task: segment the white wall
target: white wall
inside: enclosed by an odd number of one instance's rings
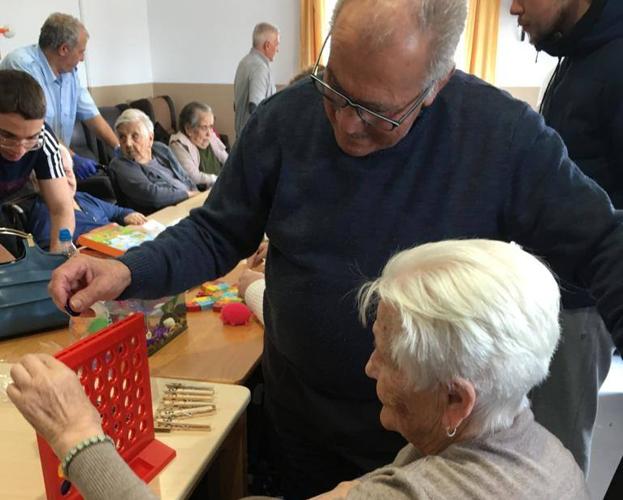
[[[0,38],[0,50],[3,55],[18,47],[37,43],[41,26],[50,13],[57,11],[64,12],[79,17],[79,0],[55,0],[51,2],[47,0],[0,0],[0,25],[10,25],[15,34],[14,38]]]
[[[153,78],[147,16],[147,0],[53,0],[0,0],[0,25],[10,25],[15,34],[12,39],[0,38],[0,52],[5,54],[16,48],[37,43],[41,25],[52,12],[61,12],[72,15],[82,20],[90,34],[85,63],[79,66],[80,77],[84,84],[92,87],[101,86],[152,82]]]
[[[250,49],[252,30],[256,23],[264,21],[277,25],[281,33],[281,46],[272,67],[277,84],[286,83],[298,72],[298,53],[300,26],[300,9],[298,0],[212,0],[208,2],[196,0],[148,0],[148,14],[151,42],[154,83],[233,83],[236,68],[239,61]]]
[[[9,25],[16,36],[9,38],[0,37],[0,52],[2,56],[16,48],[38,43],[40,29],[46,19],[51,13],[56,11],[66,13],[80,18],[80,8],[78,0],[56,0],[52,2],[44,0],[0,0],[0,25]],[[87,80],[85,70],[81,65],[78,71],[84,84]]]
[[[556,60],[543,52],[539,53],[537,62],[537,52],[529,42],[526,34],[526,42],[520,42],[517,25],[517,18],[510,15],[511,0],[501,0],[500,25],[499,31],[496,73],[496,85],[500,87],[541,87],[548,78],[549,73],[553,70],[556,64]]]
[[[249,50],[252,27],[259,21],[267,21],[279,25],[281,32],[281,50],[272,64],[277,83],[286,83],[298,70],[300,8],[298,0],[175,0],[28,0],[0,0],[0,25],[10,24],[17,35],[10,39],[0,38],[0,52],[4,54],[16,47],[36,43],[41,24],[52,11],[62,11],[82,18],[91,35],[87,51],[86,65],[81,65],[81,77],[90,87],[158,82],[165,83],[232,83],[238,61]],[[555,64],[555,59],[541,52],[536,63],[536,51],[528,42],[518,41],[517,21],[509,12],[511,0],[501,0],[496,85],[503,87],[540,87]],[[458,57],[459,68],[462,58]]]
[[[141,83],[149,83],[153,82],[152,59],[147,11],[147,0],[81,0],[83,22],[90,34],[86,60],[88,85],[92,87],[115,85],[125,85]]]

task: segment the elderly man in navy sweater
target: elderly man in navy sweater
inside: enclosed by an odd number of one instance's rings
[[[378,275],[388,257],[400,250],[428,241],[468,237],[514,240],[547,260],[560,277],[589,287],[619,344],[623,311],[623,229],[606,194],[573,165],[559,136],[529,106],[473,77],[454,70],[453,56],[466,16],[465,0],[340,0],[335,7],[328,69],[285,89],[264,102],[251,117],[205,205],[155,240],[112,262],[78,257],[57,270],[49,287],[56,303],[81,312],[95,300],[122,297],[159,297],[225,274],[243,257],[253,252],[266,232],[270,240],[266,269],[264,374],[266,408],[284,452],[286,497],[308,497],[389,461],[403,443],[399,436],[382,430],[373,382],[364,375],[364,365],[372,350],[372,335],[358,323],[355,290],[367,278]],[[550,378],[552,405],[567,405],[565,380]],[[591,341],[572,355],[592,359]]]

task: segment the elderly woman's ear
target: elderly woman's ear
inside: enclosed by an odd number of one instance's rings
[[[442,418],[442,423],[449,437],[454,437],[457,430],[465,420],[469,418],[472,413],[476,399],[476,391],[472,383],[463,378],[455,378],[446,386],[442,386],[443,393],[446,398],[446,406]]]

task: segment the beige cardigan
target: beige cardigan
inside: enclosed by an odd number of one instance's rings
[[[206,184],[208,188],[212,186],[216,180],[217,176],[213,174],[208,174],[200,171],[199,167],[200,163],[200,158],[198,149],[183,132],[178,132],[170,137],[169,145],[179,162],[193,182],[196,184]]]

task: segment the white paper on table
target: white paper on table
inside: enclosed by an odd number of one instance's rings
[[[155,237],[159,234],[166,229],[166,226],[159,222],[155,220],[150,219],[141,226],[147,233]]]

